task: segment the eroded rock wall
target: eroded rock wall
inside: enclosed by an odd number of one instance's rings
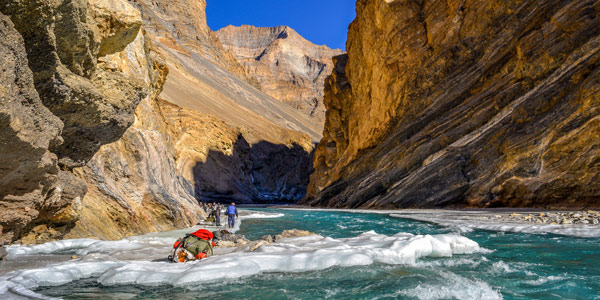
[[[59,155],[60,164],[67,168],[81,166],[90,159],[102,144],[116,141],[133,122],[135,106],[148,94],[148,80],[143,71],[146,56],[143,46],[143,35],[140,31],[142,20],[139,12],[124,0],[117,1],[101,0],[45,1],[35,0],[11,1],[5,0],[0,5],[0,11],[9,16],[24,39],[30,68],[33,72],[35,86],[44,105],[65,124],[61,135],[65,142],[56,144],[51,150]],[[114,63],[120,66],[103,63],[117,59]]]
[[[117,142],[103,146],[86,166],[76,169],[76,175],[86,181],[89,190],[81,202],[69,208],[69,213],[79,216],[78,222],[66,237],[93,237],[107,239],[118,239],[130,235],[169,230],[186,227],[196,224],[205,214],[200,208],[194,196],[193,177],[184,176],[185,166],[180,163],[186,159],[177,151],[184,135],[171,134],[174,129],[193,125],[188,122],[182,122],[178,115],[171,118],[169,112],[165,112],[164,103],[158,100],[147,99],[143,101],[136,110],[136,121]],[[193,121],[200,121],[198,117]]]
[[[2,96],[2,148],[0,159],[3,163],[0,186],[0,219],[3,234],[2,239],[9,242],[19,239],[25,243],[60,238],[73,227],[79,216],[70,212],[72,207],[79,205],[88,188],[85,182],[73,174],[75,169],[89,162],[102,145],[118,140],[134,121],[134,110],[142,100],[156,97],[161,86],[155,75],[155,64],[150,46],[144,37],[140,12],[124,0],[90,0],[56,1],[34,0],[12,1],[1,1],[3,45]]]
[[[180,117],[169,120],[186,123],[180,130],[167,133],[172,144],[177,147],[177,160],[185,177],[194,183],[196,198],[201,201],[216,201],[261,202],[291,200],[303,197],[308,180],[313,142],[319,140],[322,127],[309,116],[266,94],[255,87],[245,74],[245,70],[222,45],[207,25],[204,12],[205,1],[191,3],[197,9],[189,10],[187,1],[137,1],[136,5],[140,8],[150,37],[158,46],[165,58],[170,71],[161,98],[165,100],[162,106],[165,110],[169,102]],[[273,164],[264,164],[259,158],[272,158]],[[193,39],[195,34],[202,35]]]
[[[270,27],[257,27],[246,25],[238,27],[230,25],[216,32],[222,44],[227,51],[231,52],[245,69],[249,76],[258,82],[262,91],[279,100],[289,104],[313,118],[320,124],[324,123],[325,108],[323,101],[323,87],[325,79],[331,72],[333,68],[332,57],[342,54],[342,50],[316,45],[305,39],[294,30],[286,26]]]
[[[53,144],[60,143],[60,135],[63,123],[43,105],[34,87],[32,71],[29,69],[23,40],[7,16],[0,14],[0,64],[2,68],[0,75],[0,138],[0,206],[0,230],[2,234],[0,245],[4,240],[11,241],[23,234],[25,225],[38,217],[44,209],[46,198],[51,202],[55,200],[59,169],[57,165],[57,156],[48,150]]]
[[[296,200],[303,197],[305,193],[311,161],[312,140],[321,136],[307,117],[269,97],[252,86],[244,71],[231,54],[224,50],[215,35],[207,26],[204,11],[205,1],[170,1],[135,1],[129,2],[141,11],[147,38],[152,41],[151,53],[158,52],[164,59],[151,68],[153,81],[158,81],[157,88],[137,106],[134,123],[118,141],[103,146],[85,166],[75,170],[76,175],[85,181],[89,190],[82,200],[66,209],[64,215],[78,216],[78,222],[66,237],[71,238],[92,236],[108,239],[117,239],[129,235],[186,227],[197,223],[206,214],[198,208],[198,201],[224,201],[251,202],[271,200],[275,197]],[[273,164],[261,165],[256,156],[266,156],[276,158]],[[106,64],[114,64],[114,59],[107,59]]]
[[[599,207],[600,203],[600,3],[592,0],[566,1],[400,1],[358,0],[357,17],[350,27],[347,47],[348,57],[338,57],[336,69],[326,83],[325,103],[328,108],[324,136],[315,153],[315,170],[305,204],[337,207],[424,207],[457,206],[490,207],[501,206],[559,208]]]

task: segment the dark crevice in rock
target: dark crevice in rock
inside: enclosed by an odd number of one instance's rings
[[[226,202],[235,201],[241,203],[266,203],[281,202],[294,203],[305,196],[310,174],[312,173],[312,153],[308,153],[301,147],[295,144],[290,147],[283,145],[279,145],[263,141],[250,146],[243,136],[239,135],[230,155],[224,153],[220,151],[210,151],[205,162],[198,163],[194,168],[196,198],[202,202]]]

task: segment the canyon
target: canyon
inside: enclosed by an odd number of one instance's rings
[[[259,91],[243,69],[231,55],[223,49],[215,35],[206,25],[205,2],[195,1],[191,10],[188,1],[138,1],[132,4],[141,12],[146,35],[163,59],[168,72],[160,95],[155,100],[140,103],[136,112],[136,121],[118,142],[104,146],[86,166],[78,170],[78,175],[86,179],[90,190],[83,199],[77,223],[65,237],[97,236],[107,239],[117,239],[125,236],[185,227],[196,224],[205,212],[198,212],[198,202],[209,202],[223,200],[245,203],[267,202],[274,198],[283,201],[296,201],[303,197],[308,182],[313,142],[319,139],[318,129],[302,114]],[[279,156],[283,158],[266,165],[261,158]],[[287,170],[287,175],[276,170]]]
[[[357,16],[348,31],[347,53],[309,42],[289,27],[228,26],[214,33],[206,24],[206,1],[164,0],[0,0],[0,220],[0,242],[29,244],[65,238],[91,237],[108,239],[188,227],[206,216],[198,202],[274,203],[283,202],[314,206],[344,208],[463,208],[532,207],[548,209],[600,208],[600,3],[590,0],[566,1],[394,1],[357,0]]]
[[[8,67],[3,71],[1,153],[0,223],[3,243],[18,242],[29,244],[64,238],[94,237],[105,239],[117,239],[131,235],[189,227],[205,216],[198,203],[226,199],[243,203],[278,201],[297,201],[304,196],[311,169],[311,151],[321,136],[321,128],[308,116],[260,91],[257,84],[230,53],[224,50],[217,37],[206,25],[205,1],[132,1],[118,0],[32,1],[1,1],[4,65]]]
[[[332,207],[413,208],[436,207],[532,207],[558,209],[600,207],[600,68],[600,3],[596,1],[397,1],[357,0],[357,17],[348,30],[347,55],[335,57],[336,66],[325,87],[326,120],[323,140],[317,146],[308,194],[301,204]]]

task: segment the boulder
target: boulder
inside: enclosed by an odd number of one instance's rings
[[[292,230],[286,230],[282,232],[282,233],[275,236],[275,240],[276,242],[282,239],[289,238],[300,237],[312,235],[316,234],[308,231],[295,229],[290,229]]]
[[[264,240],[256,240],[258,241],[254,241],[249,244],[248,248],[250,252],[254,252],[254,251],[262,246],[271,244],[271,242]]]

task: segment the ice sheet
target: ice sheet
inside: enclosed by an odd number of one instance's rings
[[[406,233],[399,233],[393,236],[388,236],[369,231],[353,238],[337,239],[316,235],[304,237],[284,239],[274,244],[261,247],[253,253],[244,251],[218,256],[214,256],[202,261],[185,264],[175,264],[142,260],[125,260],[122,256],[124,250],[118,248],[122,246],[129,247],[127,251],[134,251],[145,245],[159,254],[169,253],[170,244],[160,245],[148,237],[136,241],[126,240],[110,242],[106,241],[74,240],[52,243],[31,247],[17,247],[11,250],[13,254],[26,253],[31,254],[34,250],[44,254],[61,253],[77,249],[78,253],[87,253],[83,258],[33,269],[16,271],[3,275],[0,280],[32,290],[40,286],[55,286],[85,278],[97,278],[98,282],[104,285],[138,284],[147,286],[164,285],[193,287],[202,282],[231,278],[238,278],[266,272],[299,272],[324,269],[335,266],[345,266],[368,265],[376,262],[388,264],[415,264],[420,257],[449,257],[456,254],[473,253],[480,249],[477,243],[467,238],[457,235],[414,235]]]

